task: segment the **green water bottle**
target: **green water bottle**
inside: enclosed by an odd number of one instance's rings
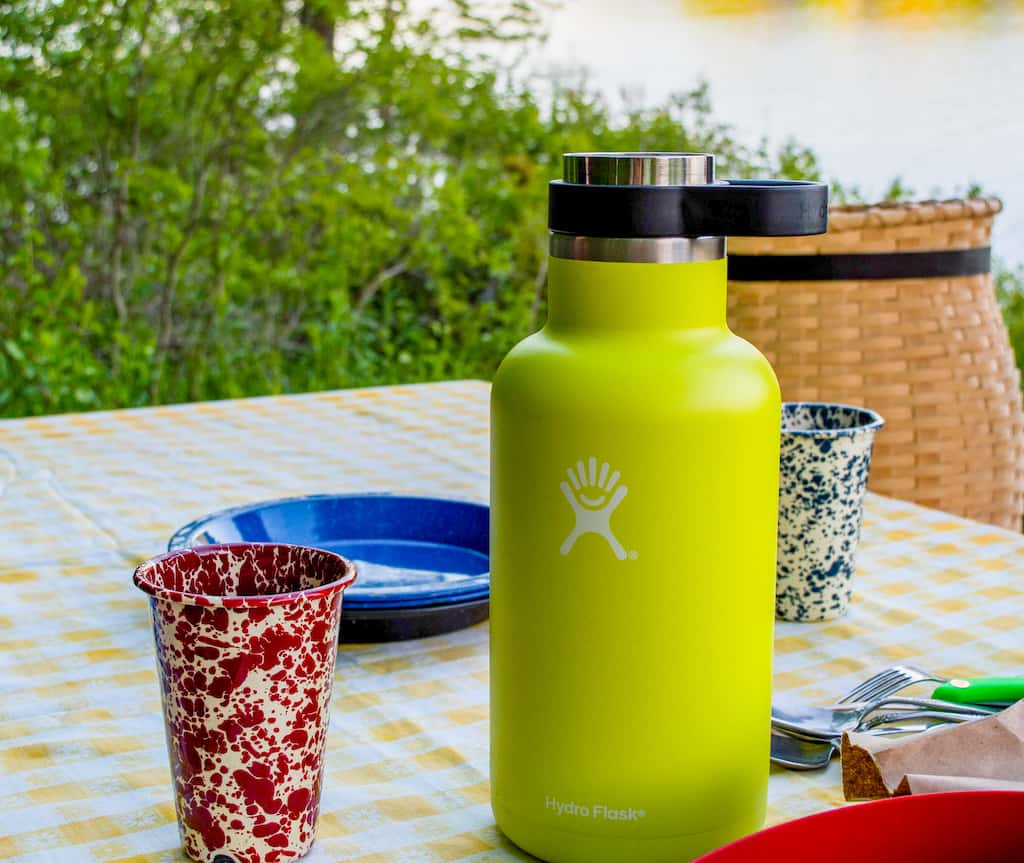
[[[544,328],[515,347],[497,371],[492,393],[491,588],[491,776],[493,809],[500,829],[522,849],[547,861],[686,861],[760,827],[764,818],[768,775],[780,405],[779,387],[767,359],[726,327],[726,235],[806,235],[827,229],[827,188],[813,183],[715,181],[712,155],[659,154],[572,154],[565,156],[564,179],[550,184],[549,318]]]

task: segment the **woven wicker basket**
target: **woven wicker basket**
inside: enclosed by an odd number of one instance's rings
[[[994,294],[988,263],[992,221],[1002,207],[997,198],[832,208],[829,234],[815,237],[776,239],[738,238],[730,241],[729,319],[733,329],[762,349],[777,370],[785,401],[834,401],[866,406],[882,414],[887,424],[876,440],[869,487],[877,492],[1020,531],[1024,504],[1024,426],[1019,374]]]

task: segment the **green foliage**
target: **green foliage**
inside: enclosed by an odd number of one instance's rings
[[[1019,368],[1024,368],[1024,264],[1012,269],[997,263],[995,270],[995,282],[996,294],[1005,320],[1016,359]]]
[[[859,186],[852,184],[846,184],[839,181],[833,181],[830,185],[830,202],[837,204],[860,204],[866,201],[867,197]],[[887,185],[880,196],[871,198],[874,200],[888,202],[907,201],[916,197],[917,193],[899,177],[894,177]]]
[[[542,317],[546,182],[558,174],[560,153],[575,149],[697,149],[721,153],[723,174],[817,176],[813,155],[789,143],[778,153],[737,144],[728,129],[714,122],[704,86],[655,107],[616,113],[583,84],[531,79],[489,49],[535,38],[538,19],[535,5],[517,0],[487,5],[447,0],[429,16],[414,14],[406,0],[42,0],[0,2],[0,415],[17,415],[465,376],[490,376],[503,353]]]

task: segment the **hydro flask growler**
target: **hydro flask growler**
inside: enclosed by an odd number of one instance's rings
[[[564,180],[550,183],[548,323],[513,349],[497,372],[492,392],[491,585],[491,800],[498,825],[514,843],[547,861],[686,861],[758,828],[764,819],[769,763],[770,704],[781,394],[768,360],[726,327],[726,235],[809,235],[827,230],[827,189],[818,183],[716,181],[710,154],[592,154],[565,155]]]

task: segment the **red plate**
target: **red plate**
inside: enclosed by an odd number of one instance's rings
[[[900,797],[842,807],[781,824],[741,839],[700,858],[693,863],[886,863],[916,863],[923,860],[938,863],[1005,863],[1024,860],[1024,792],[1004,791],[968,791]]]

